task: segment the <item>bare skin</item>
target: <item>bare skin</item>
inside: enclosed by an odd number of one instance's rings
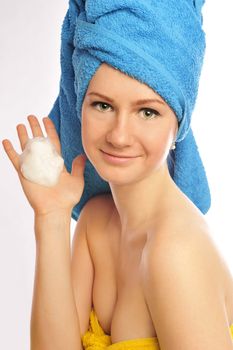
[[[180,239],[203,250],[206,262],[212,261],[212,269],[207,278],[217,279],[222,299],[222,310],[226,308],[229,326],[233,321],[233,282],[230,272],[215,246],[203,215],[193,203],[183,194],[170,177],[167,166],[166,158],[177,131],[177,120],[175,114],[165,101],[150,88],[106,64],[102,64],[90,82],[84,99],[82,111],[82,135],[85,152],[101,177],[110,183],[111,194],[108,198],[104,197],[94,200],[92,213],[98,212],[97,222],[91,219],[88,228],[88,240],[94,266],[95,276],[93,291],[93,303],[101,324],[106,332],[111,335],[113,342],[141,337],[155,336],[156,332],[143,288],[143,279],[146,272],[144,264],[149,251],[160,246],[164,249],[166,242],[175,242]],[[112,164],[103,158],[102,151],[113,154],[137,156],[134,161],[125,166]],[[151,108],[161,113],[148,120],[142,111]],[[144,103],[135,107],[135,101],[141,98],[157,99],[158,101]],[[98,210],[101,206],[107,210]]]
[[[35,214],[34,221],[34,225],[36,244],[36,262],[34,288],[30,328],[30,346],[31,350],[70,349],[81,350],[82,348],[78,315],[74,299],[72,282],[70,270],[70,232],[71,210],[75,203],[79,201],[84,187],[84,179],[83,174],[85,162],[83,156],[78,156],[73,160],[71,174],[66,170],[65,166],[59,178],[58,182],[55,186],[49,187],[36,184],[24,178],[21,172],[19,155],[15,150],[10,140],[6,139],[2,141],[5,151],[16,171],[18,175],[24,192]],[[55,127],[49,118],[43,118],[46,133],[60,155],[61,148],[59,139]],[[32,131],[33,137],[40,136],[44,136],[40,124],[35,116],[28,116],[28,120]],[[26,126],[20,123],[17,127],[17,131],[22,151],[24,150],[25,145],[29,138]],[[64,332],[64,323],[68,329]],[[58,308],[57,305],[62,305],[62,308]]]
[[[151,222],[160,217],[168,205],[167,197],[176,196],[177,188],[168,171],[166,160],[169,151],[176,136],[178,125],[177,119],[173,111],[163,99],[149,87],[105,64],[102,64],[91,80],[83,102],[82,113],[82,140],[85,153],[101,177],[109,183],[115,204],[119,214],[123,230],[122,238],[127,240],[150,228]],[[131,161],[123,165],[113,164],[104,158],[103,152],[123,156],[131,156]],[[137,103],[141,100],[153,100],[153,102]],[[97,92],[107,97],[92,95]],[[111,98],[112,102],[108,102],[107,98]]]
[[[127,244],[121,244],[121,226],[119,216],[112,198],[111,194],[96,197],[93,201],[91,211],[92,215],[88,227],[88,242],[95,271],[95,275],[93,283],[93,306],[95,310],[100,324],[106,334],[111,334],[111,338],[113,343],[128,339],[144,338],[156,336],[156,331],[153,324],[142,287],[142,280],[144,271],[142,264],[142,255],[146,255],[151,246],[152,246],[167,238],[161,235],[156,235],[159,231],[152,231],[141,236],[140,240]],[[177,230],[187,239],[187,232],[191,245],[194,241],[206,250],[206,257],[207,261],[212,261],[213,271],[209,278],[215,277],[222,286],[222,292],[224,296],[228,321],[229,327],[233,322],[233,284],[232,277],[228,268],[215,246],[210,234],[206,223],[202,217],[184,198],[180,197],[177,201],[177,205],[184,206],[183,211],[177,210],[167,224],[168,232],[174,232],[174,227],[178,228],[185,227],[192,227],[192,231]],[[96,216],[92,214],[98,210],[101,206],[102,209],[97,212],[102,213],[101,218],[98,214],[98,220],[95,220]],[[176,238],[168,233],[170,240]],[[182,311],[182,304],[180,308]]]
[[[35,231],[38,248],[38,268],[36,277],[33,318],[33,333],[38,334],[35,344],[40,340],[42,349],[60,344],[72,344],[70,348],[81,349],[80,337],[88,328],[90,307],[93,305],[100,323],[106,333],[111,335],[113,343],[130,339],[154,337],[158,329],[163,336],[166,326],[162,329],[156,318],[157,312],[149,299],[157,299],[156,295],[160,281],[146,290],[147,261],[153,252],[168,261],[170,256],[166,256],[167,247],[177,247],[177,243],[186,244],[185,249],[195,249],[195,260],[191,262],[191,267],[197,268],[199,255],[204,259],[203,270],[209,272],[204,283],[218,288],[216,295],[213,287],[213,301],[207,310],[209,316],[212,309],[216,310],[215,317],[221,316],[219,323],[212,323],[210,335],[199,340],[201,347],[210,338],[214,329],[219,330],[218,344],[226,344],[225,349],[230,349],[231,341],[225,329],[226,319],[229,326],[233,323],[233,283],[231,274],[211,239],[204,217],[191,201],[180,191],[171,178],[165,161],[177,130],[177,122],[174,114],[165,102],[161,108],[156,101],[149,107],[158,110],[161,114],[148,122],[144,113],[148,102],[142,106],[133,107],[135,96],[147,98],[159,97],[146,86],[103,65],[89,85],[87,93],[93,88],[110,95],[114,100],[112,108],[105,111],[93,108],[93,101],[85,98],[83,106],[82,138],[86,154],[102,177],[109,182],[112,194],[93,197],[83,210],[82,220],[78,220],[76,233],[79,238],[74,240],[72,262],[70,267],[69,246],[68,242],[70,213],[73,206],[79,201],[84,185],[83,177],[84,163],[78,156],[74,161],[70,175],[65,168],[56,187],[49,189],[31,183],[22,177],[19,168],[19,156],[8,139],[3,141],[5,151],[17,171],[25,194],[35,212]],[[135,155],[133,163],[124,167],[111,165],[103,156],[102,150],[123,155]],[[46,118],[44,120],[46,131],[60,153],[60,144],[53,123]],[[28,138],[28,134],[24,125],[19,125],[17,129],[22,150]],[[29,122],[35,137],[43,134],[36,117],[30,117]],[[180,347],[180,343],[192,345],[193,350],[196,346],[186,329],[187,337],[176,340],[176,350]],[[178,319],[187,320],[183,305],[180,301],[175,307],[175,315],[179,314]],[[43,308],[38,304],[42,301],[52,311],[43,319],[40,313]],[[157,269],[153,278],[163,275],[158,268],[163,264],[163,259],[154,264]],[[192,284],[189,280],[189,288],[185,297],[192,296],[191,303],[196,297],[192,292]],[[51,329],[55,343],[51,345],[47,334],[48,324]],[[57,246],[55,259],[51,255],[47,248]],[[159,314],[165,324],[172,313]],[[62,333],[64,318],[71,332]],[[170,349],[173,343],[171,336],[163,349]],[[62,300],[67,302],[62,309],[56,307]],[[173,263],[176,266],[182,257],[182,249],[181,253]],[[163,283],[162,291],[169,292],[169,286]],[[205,304],[208,304],[208,293],[204,291]],[[173,322],[169,332],[176,330]],[[158,337],[164,342],[168,336]],[[56,273],[56,278],[51,279],[51,275]],[[61,218],[63,223],[56,226]],[[45,263],[46,269],[40,262]]]

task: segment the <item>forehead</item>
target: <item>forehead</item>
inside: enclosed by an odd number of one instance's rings
[[[163,98],[151,88],[147,85],[143,83],[113,67],[105,63],[102,63],[93,76],[89,84],[87,91],[88,92],[91,90],[102,93],[107,96],[111,94],[113,98],[114,97],[125,95],[129,98],[130,97],[134,97],[134,99],[146,98],[158,98],[163,101]]]

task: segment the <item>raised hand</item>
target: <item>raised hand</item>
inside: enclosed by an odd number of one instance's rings
[[[56,212],[62,210],[67,211],[71,211],[72,209],[79,201],[83,192],[84,186],[84,171],[86,158],[85,154],[77,156],[73,161],[71,175],[64,166],[63,170],[60,176],[58,183],[52,187],[48,187],[36,184],[26,179],[23,175],[20,169],[20,155],[15,150],[10,140],[6,139],[1,142],[7,155],[18,174],[23,190],[28,200],[36,215],[45,215],[52,212]],[[43,120],[44,125],[47,135],[55,147],[58,153],[61,155],[61,148],[60,141],[53,123],[47,116]],[[38,120],[35,116],[31,115],[28,118],[33,137],[39,136],[46,137],[46,135],[44,135]],[[23,151],[29,138],[26,126],[23,124],[18,124],[16,127],[22,151]]]

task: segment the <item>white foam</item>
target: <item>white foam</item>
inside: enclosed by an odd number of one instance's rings
[[[35,137],[27,141],[24,150],[20,156],[20,165],[21,171],[24,177],[29,180],[35,183],[49,187],[57,184],[59,177],[63,169],[64,163],[63,158],[59,155],[54,146],[48,137]]]

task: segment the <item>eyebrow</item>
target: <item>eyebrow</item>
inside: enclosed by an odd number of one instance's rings
[[[165,105],[165,104],[162,100],[158,99],[141,99],[143,100],[138,100],[133,103],[133,105],[139,105],[147,103],[154,102],[161,103],[159,104]],[[91,92],[87,94],[87,96],[90,95],[96,95],[112,103],[114,102],[114,100],[106,96],[96,92]]]

